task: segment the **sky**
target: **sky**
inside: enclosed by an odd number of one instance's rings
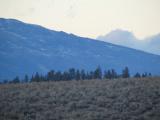
[[[0,18],[12,18],[20,20],[29,23],[38,24],[43,26],[54,30],[63,31],[85,37],[96,38],[97,36],[106,34],[111,31],[116,29],[120,29],[127,30],[132,32],[139,38],[145,38],[145,37],[160,33],[160,0],[0,0]]]

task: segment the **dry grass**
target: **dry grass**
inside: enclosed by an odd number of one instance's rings
[[[108,80],[73,81],[55,82],[33,83],[23,84],[18,84],[0,85],[0,120],[160,120],[160,78],[145,78],[141,79],[130,79]]]

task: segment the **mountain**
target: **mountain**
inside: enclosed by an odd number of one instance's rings
[[[146,41],[146,47],[143,49],[146,51],[150,51],[152,53],[160,55],[160,34],[158,34],[153,36],[152,36],[145,39]]]
[[[130,32],[123,30],[118,29],[113,31],[112,31],[108,34],[104,36],[100,36],[96,39],[103,40],[104,40],[108,42],[112,42],[114,44],[120,45],[124,45],[128,47],[129,47],[135,43],[136,39],[134,35]]]
[[[45,73],[51,69],[58,70],[65,70],[72,67],[81,69],[90,70],[95,69],[99,65],[104,69],[108,69],[113,68],[120,72],[125,66],[129,67],[131,74],[138,72],[150,72],[156,75],[160,75],[160,56],[146,53],[141,51],[107,43],[105,42],[87,38],[85,38],[62,32],[47,29],[38,25],[29,24],[13,19],[7,19],[1,18],[0,21],[0,69],[1,67],[0,74],[0,79],[9,79],[15,77],[16,75],[23,76],[26,74],[32,75],[34,72]]]
[[[146,38],[147,39],[140,40],[133,35],[134,34],[128,31],[118,29],[113,31],[112,31],[109,33],[103,36],[101,36],[97,37],[97,40],[105,41],[111,43],[118,45],[119,45],[132,48],[140,50],[151,53],[155,54],[160,55],[160,34],[150,37]]]

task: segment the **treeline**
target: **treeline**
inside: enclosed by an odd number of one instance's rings
[[[83,80],[100,79],[98,80],[105,79],[110,79],[123,78],[127,78],[131,77],[130,74],[128,67],[126,67],[123,69],[121,74],[119,74],[113,69],[102,71],[101,67],[97,67],[95,70],[91,71],[79,70],[80,69],[71,68],[68,70],[63,72],[59,71],[55,71],[53,70],[49,71],[46,75],[42,75],[37,72],[33,75],[30,77],[27,75],[25,75],[24,79],[20,80],[20,78],[18,76],[14,78],[15,79],[9,81],[5,80],[4,79],[3,83],[18,83],[23,82],[21,83],[33,82],[50,81],[60,81],[77,80]],[[151,73],[145,73],[141,74],[137,72],[133,77],[137,78],[144,77],[152,76]]]

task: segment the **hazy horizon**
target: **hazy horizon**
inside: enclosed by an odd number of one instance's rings
[[[137,38],[141,39],[160,33],[160,23],[159,25],[160,18],[160,14],[157,12],[160,11],[160,0],[117,0],[119,1],[113,0],[96,0],[92,1],[86,0],[44,0],[46,1],[40,0],[13,0],[15,1],[7,0],[0,0],[0,17],[5,18],[11,18],[20,20],[27,23],[38,24],[53,30],[64,31],[68,33],[72,33],[84,37],[95,38],[101,35],[104,35],[114,30],[119,29],[126,30],[132,32]]]

